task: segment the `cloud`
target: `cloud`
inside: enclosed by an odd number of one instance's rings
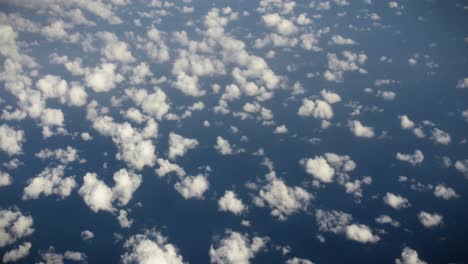
[[[8,186],[12,184],[13,182],[13,180],[9,173],[1,171],[0,172],[0,187]]]
[[[225,191],[224,195],[218,200],[218,210],[226,212],[230,212],[236,215],[242,214],[246,209],[245,205],[242,202],[233,191]]]
[[[326,232],[330,232],[335,234],[339,234],[344,232],[346,228],[352,220],[352,216],[350,214],[340,211],[333,210],[327,211],[318,208],[315,212],[315,219],[318,226],[319,231]]]
[[[402,252],[400,258],[395,259],[395,263],[398,264],[426,264],[428,263],[424,261],[420,259],[419,258],[418,254],[415,250],[408,247],[405,247]]]
[[[269,239],[266,237],[255,237],[251,239],[245,233],[244,235],[240,233],[229,230],[227,230],[224,237],[214,245],[212,244],[209,251],[210,259],[210,263],[222,264],[226,263],[239,264],[248,264],[252,258],[254,258],[257,253],[264,249],[265,246]]]
[[[9,156],[21,154],[23,152],[22,149],[22,144],[25,140],[25,136],[24,131],[20,130],[16,130],[5,124],[4,124],[0,126],[0,150],[1,150],[8,154]]]
[[[85,230],[81,232],[81,236],[82,240],[87,241],[85,240],[90,240],[94,238],[94,233],[88,230]]]
[[[450,135],[446,132],[437,128],[434,128],[432,131],[432,138],[436,143],[444,145],[448,145],[451,141],[451,139]]]
[[[3,263],[14,262],[15,262],[28,256],[29,255],[32,244],[29,242],[24,242],[24,243],[18,246],[18,247],[7,252],[3,255],[3,260],[2,258]]]
[[[133,223],[133,220],[129,220],[128,217],[128,215],[126,211],[121,209],[120,211],[119,209],[119,214],[117,218],[118,221],[121,228],[130,228]]]
[[[362,243],[375,243],[379,241],[380,237],[376,235],[372,234],[371,230],[368,226],[360,224],[353,224],[346,227],[346,237],[351,240]]]
[[[130,63],[136,61],[132,54],[129,50],[128,44],[124,42],[119,40],[115,34],[108,32],[97,32],[95,36],[105,43],[101,50],[101,54],[109,61],[116,61],[124,63]]]
[[[288,259],[286,262],[286,264],[315,264],[309,260],[295,257],[294,258]]]
[[[339,102],[341,101],[341,97],[336,93],[326,90],[321,90],[321,94],[322,96],[325,100],[327,102],[330,104],[334,104]]]
[[[464,159],[466,160],[462,160],[456,161],[454,165],[456,169],[457,170],[465,176],[465,178],[468,178],[468,159]]]
[[[447,187],[445,186],[440,184],[435,187],[434,192],[433,192],[436,197],[441,198],[447,200],[458,198],[459,196],[455,191],[455,190],[449,187]]]
[[[105,183],[97,178],[97,174],[93,173],[87,173],[83,178],[83,184],[79,190],[79,193],[85,202],[93,212],[97,213],[101,210],[106,211],[113,212],[117,211],[113,205],[113,202],[116,201],[118,206],[123,206],[127,205],[140,185],[142,180],[142,176],[134,173],[125,169],[122,169],[114,173],[113,178],[115,183],[113,188],[108,187]]]
[[[427,228],[431,228],[439,226],[443,224],[443,216],[439,214],[435,213],[432,214],[424,211],[422,211],[418,214],[418,218],[422,225]]]
[[[23,215],[21,211],[17,208],[10,210],[0,210],[0,248],[1,248],[14,243],[18,240],[22,238],[30,235],[34,232],[33,223],[33,219],[31,216],[27,216]]]
[[[42,263],[53,264],[59,264],[64,263],[64,260],[68,260],[77,262],[86,263],[87,261],[87,255],[81,252],[71,251],[66,251],[62,254],[63,253],[57,253],[54,247],[52,246],[46,251],[40,252],[40,256],[45,261]]]
[[[214,147],[218,152],[219,154],[224,155],[231,155],[235,153],[235,152],[232,147],[228,140],[225,139],[219,136],[218,136],[216,140],[216,144]]]
[[[333,116],[333,111],[330,105],[326,102],[318,99],[314,101],[307,99],[303,99],[302,105],[301,106],[298,111],[298,115],[304,117],[313,117],[317,119],[331,119]]]
[[[396,158],[401,161],[407,162],[414,166],[423,162],[424,160],[424,156],[422,152],[420,150],[416,149],[414,152],[414,154],[403,154],[398,152],[396,155]]]
[[[307,159],[304,163],[305,168],[307,173],[311,174],[313,177],[325,183],[329,183],[333,181],[333,178],[335,171],[328,163],[327,160],[322,157],[316,157],[313,159]]]
[[[200,89],[198,82],[198,77],[196,76],[191,76],[187,75],[183,72],[182,72],[177,75],[177,79],[175,83],[174,84],[175,87],[186,95],[194,97],[198,97],[202,96],[206,94],[206,92]]]
[[[400,115],[399,118],[401,123],[400,124],[402,129],[413,129],[415,125],[413,121],[411,121],[407,115]]]
[[[146,234],[140,234],[134,235],[124,242],[125,253],[121,255],[121,260],[123,264],[136,263],[160,263],[181,264],[185,263],[176,246],[168,242],[168,239],[155,230],[146,232]]]
[[[196,148],[199,144],[199,142],[195,139],[185,138],[180,135],[179,135],[172,132],[169,135],[169,159],[173,160],[177,157],[179,156],[181,157],[185,155],[188,150]]]
[[[198,199],[203,199],[203,196],[205,192],[209,189],[209,183],[206,176],[200,174],[196,176],[189,176],[185,178],[181,181],[175,184],[174,187],[185,199],[189,199],[193,198]]]
[[[87,85],[91,88],[96,92],[107,92],[115,88],[117,84],[123,81],[124,77],[118,73],[116,73],[116,65],[112,63],[103,63],[101,66],[97,67],[86,73],[85,80]]]
[[[159,158],[158,157],[157,162],[160,168],[156,169],[156,174],[157,172],[158,176],[162,177],[168,174],[168,173],[175,172],[179,177],[183,177],[187,175],[186,174],[183,168],[176,164],[164,159]]]
[[[372,127],[368,127],[364,125],[359,121],[355,120],[349,122],[349,127],[352,133],[357,137],[369,138],[373,138],[375,135],[374,130]]]
[[[24,189],[22,199],[25,200],[34,199],[38,199],[42,195],[47,196],[54,195],[58,195],[62,199],[70,196],[71,192],[76,188],[77,184],[74,176],[64,177],[64,170],[65,168],[62,164],[54,168],[47,168],[43,170],[40,174],[33,178],[28,180],[28,185]]]
[[[284,134],[288,133],[288,129],[284,124],[279,126],[278,126],[274,129],[274,133],[277,134]]]
[[[334,45],[344,46],[345,45],[353,45],[357,44],[356,42],[349,38],[345,38],[339,35],[333,35],[329,44]]]
[[[383,224],[388,224],[394,227],[399,227],[400,225],[401,224],[397,221],[392,219],[390,216],[386,215],[380,215],[375,219],[376,223]]]
[[[286,220],[288,216],[299,212],[300,211],[306,211],[312,199],[314,198],[312,194],[300,187],[288,187],[283,180],[278,178],[273,174],[270,173],[267,177],[267,182],[259,191],[258,195],[254,197],[254,204],[259,207],[263,207],[268,206],[271,210],[271,215],[276,217],[281,221]]]
[[[42,150],[38,153],[35,154],[36,157],[42,160],[50,159],[54,159],[59,161],[59,162],[63,164],[67,164],[75,161],[79,158],[77,149],[74,148],[70,146],[67,146],[65,150],[60,148],[55,150],[46,149],[48,148]]]
[[[160,120],[169,112],[170,106],[167,101],[167,95],[160,89],[155,89],[154,93],[148,94],[147,90],[141,89],[126,89],[125,91],[126,95],[130,97],[137,105],[141,107],[144,112],[154,117],[159,120]]]
[[[456,87],[459,88],[463,89],[468,88],[468,77],[466,78],[462,78],[464,79],[459,80]]]
[[[407,199],[399,195],[396,195],[392,193],[387,192],[384,198],[383,199],[386,204],[393,208],[397,210],[404,208],[410,207],[411,205]]]

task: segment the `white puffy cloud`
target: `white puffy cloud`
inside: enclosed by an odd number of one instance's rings
[[[276,216],[280,221],[286,220],[287,217],[300,211],[306,211],[312,199],[314,198],[312,194],[300,187],[288,187],[283,180],[275,177],[274,173],[270,173],[267,177],[267,182],[259,191],[258,195],[254,197],[254,203],[256,206],[263,207],[268,206],[271,210],[271,215]]]
[[[152,73],[148,64],[144,62],[141,62],[140,64],[132,69],[132,72],[133,74],[130,80],[131,83],[134,84],[139,84],[144,83],[146,78],[152,76]]]
[[[340,211],[333,210],[327,211],[320,209],[315,210],[315,219],[318,226],[319,231],[326,232],[330,232],[335,234],[339,234],[344,232],[346,227],[352,221],[352,217],[350,214]]]
[[[196,76],[190,76],[182,72],[177,75],[176,83],[175,81],[174,85],[175,87],[182,92],[187,95],[194,97],[199,97],[205,95],[205,91],[200,89],[198,82],[198,77]]]
[[[431,228],[439,226],[443,224],[443,216],[439,214],[435,213],[432,214],[424,211],[422,211],[418,214],[418,218],[422,225],[427,228]]]
[[[230,155],[235,153],[235,152],[232,147],[228,140],[225,139],[219,136],[218,136],[216,140],[216,145],[213,147],[222,155]]]
[[[341,55],[342,55],[343,59],[339,59],[335,53],[331,53],[327,54],[328,60],[328,69],[323,73],[323,77],[328,81],[339,82],[343,82],[344,76],[345,71],[358,71],[363,74],[367,73],[367,71],[359,66],[363,64],[367,61],[367,55],[363,54],[364,53],[358,54],[348,51],[343,51]]]
[[[341,46],[346,45],[355,45],[356,43],[356,42],[349,38],[345,38],[339,35],[333,35],[330,42],[329,43],[333,45],[337,45]]]
[[[421,150],[416,149],[414,152],[414,154],[403,154],[398,152],[396,155],[396,158],[401,161],[407,162],[414,166],[423,162],[424,160],[424,156]]]
[[[464,159],[466,160],[462,160],[456,161],[454,165],[456,169],[457,170],[465,176],[465,178],[468,178],[468,159]]]
[[[321,94],[322,96],[325,100],[327,102],[330,104],[334,104],[339,102],[341,101],[341,97],[336,93],[326,90],[321,90]]]
[[[307,117],[313,117],[319,119],[330,119],[334,116],[333,111],[330,105],[326,102],[318,99],[314,101],[307,99],[303,99],[302,105],[301,106],[298,111],[298,115],[300,116]]]
[[[156,170],[157,175],[161,177],[162,177],[168,174],[168,173],[175,172],[179,177],[183,177],[187,175],[186,174],[183,168],[176,164],[164,159],[158,158],[157,161],[159,168],[157,169]]]
[[[446,132],[437,128],[434,128],[432,131],[432,138],[436,143],[444,145],[448,145],[451,141],[451,139],[450,135]]]
[[[284,124],[279,126],[278,126],[274,129],[274,133],[277,134],[284,134],[288,133],[288,129]]]
[[[102,181],[97,178],[97,174],[93,173],[87,173],[83,178],[83,186],[79,189],[79,193],[83,198],[85,202],[90,208],[93,212],[97,212],[101,210],[113,212],[115,209],[112,204],[113,197],[113,193],[111,189]]]
[[[236,215],[240,214],[246,210],[245,206],[242,202],[237,196],[235,192],[231,191],[225,191],[224,195],[218,200],[218,209],[221,211],[230,212]]]
[[[126,252],[120,257],[123,264],[138,263],[154,263],[181,264],[185,263],[182,256],[176,246],[168,242],[168,239],[158,232],[154,231],[150,231],[145,234],[138,234],[131,237],[125,241],[124,246]]]
[[[383,199],[386,204],[393,208],[398,210],[402,208],[406,208],[411,206],[411,205],[407,199],[399,195],[396,195],[392,193],[387,192],[384,198]]]
[[[265,246],[269,239],[266,237],[255,237],[251,239],[246,235],[233,231],[227,230],[225,236],[219,241],[214,245],[212,244],[209,251],[210,259],[210,263],[223,264],[249,264],[251,259],[259,252],[265,248]]]
[[[126,206],[131,199],[134,193],[140,185],[142,180],[142,176],[131,171],[127,171],[126,169],[122,169],[114,173],[113,178],[115,183],[112,189],[109,187],[102,181],[97,178],[97,174],[93,173],[87,173],[83,178],[83,184],[79,190],[79,193],[83,198],[85,202],[93,212],[97,212],[101,210],[112,212],[116,211],[115,207],[112,205],[115,200],[119,206]]]
[[[13,180],[9,173],[1,171],[0,172],[0,187],[7,186],[11,185],[13,182]]]
[[[2,259],[3,263],[14,262],[15,262],[28,256],[29,255],[32,244],[29,242],[24,242],[24,243],[20,245],[16,248],[9,251],[4,254]]]
[[[47,196],[54,195],[58,195],[62,199],[68,197],[71,193],[77,186],[76,182],[73,176],[64,177],[65,173],[64,170],[65,168],[62,164],[54,168],[47,168],[45,169],[35,177],[29,180],[28,179],[28,184],[24,189],[22,200],[34,199],[38,199],[42,195]]]
[[[81,232],[81,236],[82,240],[86,241],[87,240],[93,239],[94,237],[94,233],[88,230],[85,230]]]
[[[330,166],[325,158],[321,157],[314,157],[316,158],[311,158],[306,160],[304,163],[305,168],[307,173],[311,174],[313,177],[325,183],[329,183],[333,181],[333,177],[335,173],[335,169]]]
[[[0,211],[0,248],[4,247],[11,244],[15,243],[17,240],[30,235],[34,232],[33,223],[33,218],[30,216],[26,216],[22,214],[22,212],[17,209],[8,210],[4,209]]]
[[[24,131],[20,130],[16,130],[5,124],[4,124],[0,126],[0,150],[4,151],[6,153],[10,156],[20,154],[22,153],[22,144],[25,140],[25,138]]]
[[[124,123],[116,123],[110,116],[98,116],[93,121],[93,126],[101,135],[111,136],[114,143],[118,148],[119,152],[116,155],[117,159],[123,160],[131,167],[140,170],[147,166],[153,166],[156,159],[155,151],[156,151],[154,144],[148,138],[153,137],[152,133],[145,133],[145,130],[139,131],[126,122]]]
[[[162,90],[158,88],[153,93],[149,94],[146,90],[142,89],[126,89],[125,92],[137,105],[141,106],[142,110],[146,113],[154,117],[159,120],[160,120],[169,112],[170,106],[167,101],[167,95]]]
[[[349,127],[352,133],[357,137],[369,138],[373,138],[375,136],[374,129],[371,127],[366,126],[361,123],[360,121],[354,120],[349,122]]]
[[[115,184],[112,190],[114,199],[116,199],[119,205],[122,206],[128,204],[132,197],[134,192],[138,189],[142,181],[142,175],[134,173],[125,169],[122,169],[114,173],[113,177]]]
[[[120,211],[119,209],[119,216],[118,214],[117,219],[121,228],[130,228],[133,223],[133,220],[128,219],[128,215],[127,211],[121,209]]]
[[[86,84],[96,92],[107,92],[115,88],[117,84],[123,81],[124,77],[118,73],[116,73],[116,65],[111,63],[103,63],[102,65],[91,70],[87,72],[85,76]]]
[[[169,153],[168,155],[169,159],[174,160],[176,157],[181,156],[181,157],[185,155],[188,150],[196,148],[199,144],[199,142],[195,139],[185,138],[180,135],[179,135],[172,132],[169,135]]]
[[[109,61],[118,61],[124,63],[130,63],[136,60],[135,59],[129,50],[128,44],[124,42],[119,40],[115,34],[108,32],[98,32],[95,36],[105,43],[101,50],[101,54]]]
[[[286,264],[315,264],[312,261],[305,259],[294,257],[295,258],[288,259],[286,262]]]
[[[154,62],[158,63],[162,63],[167,62],[170,58],[169,48],[167,46],[165,42],[165,34],[157,29],[153,27],[148,30],[147,34],[148,40],[144,46],[144,48],[148,55]]]
[[[353,224],[348,226],[347,225],[345,233],[347,238],[354,241],[362,243],[374,243],[378,242],[381,238],[377,235],[374,235],[369,227],[365,225],[359,224]]]
[[[390,216],[386,215],[379,215],[375,220],[377,223],[382,224],[388,224],[394,227],[399,227],[400,225],[401,224],[397,221],[391,218]]]
[[[52,246],[46,251],[40,251],[40,255],[44,262],[40,262],[42,263],[51,264],[60,264],[64,263],[64,260],[68,260],[76,262],[86,263],[87,261],[87,257],[85,253],[74,251],[66,251],[62,254],[63,253],[57,253],[54,247]]]
[[[203,196],[205,192],[209,189],[209,183],[206,176],[200,174],[196,176],[189,176],[185,178],[179,182],[174,185],[174,188],[186,199],[192,199],[190,198],[199,199],[203,199]]]
[[[401,128],[404,129],[413,129],[415,125],[413,121],[411,121],[407,115],[402,115],[400,116],[399,116]]]
[[[298,30],[296,26],[295,26],[293,22],[283,17],[277,13],[271,13],[273,14],[269,14],[262,16],[263,21],[267,27],[269,27],[273,28],[280,34],[286,36],[291,35],[297,32]]]
[[[75,161],[79,158],[77,149],[74,148],[70,146],[68,146],[64,149],[60,148],[55,150],[45,149],[41,150],[40,152],[35,154],[36,157],[42,159],[40,160],[50,159],[54,159],[59,161],[60,163],[65,164],[70,163]]]
[[[407,247],[405,247],[402,252],[400,258],[395,259],[395,263],[398,264],[426,264],[428,263],[424,261],[420,259],[419,258],[418,254],[414,249]]]
[[[434,192],[433,192],[435,196],[443,199],[448,200],[456,198],[460,197],[459,196],[453,188],[447,187],[443,185],[437,185],[434,190]]]

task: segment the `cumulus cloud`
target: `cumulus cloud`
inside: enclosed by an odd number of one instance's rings
[[[188,150],[196,148],[199,144],[199,142],[195,139],[185,138],[180,135],[179,135],[172,132],[169,135],[169,153],[168,155],[169,159],[174,160],[176,157],[181,156],[181,157],[185,155]]]
[[[338,94],[331,91],[325,90],[321,90],[321,94],[322,96],[325,100],[327,102],[330,104],[334,104],[339,102],[341,101],[341,97]]]
[[[394,227],[399,227],[400,225],[401,224],[397,221],[391,218],[390,216],[386,215],[380,215],[375,219],[376,223],[383,224],[388,224]]]
[[[421,150],[416,149],[414,152],[414,154],[403,154],[398,152],[396,155],[396,158],[401,161],[407,162],[414,166],[423,162],[424,160],[424,156]]]
[[[418,254],[414,249],[407,247],[405,247],[402,252],[400,258],[395,259],[395,263],[398,264],[426,264],[428,263],[420,259]]]
[[[96,92],[107,92],[115,88],[117,84],[124,80],[124,77],[118,73],[116,73],[116,65],[112,63],[103,63],[101,66],[97,67],[86,73],[85,80],[87,85],[91,88]]]
[[[231,191],[225,191],[224,195],[218,200],[218,209],[221,211],[230,212],[236,215],[242,214],[246,209],[246,208],[242,201],[237,196],[235,192]]]
[[[393,208],[398,210],[404,208],[410,207],[411,205],[407,199],[399,195],[396,195],[392,193],[387,192],[383,199],[386,204]]]
[[[218,152],[219,154],[224,155],[231,155],[235,153],[235,152],[228,140],[218,136],[216,140],[216,144],[214,147]]]
[[[333,210],[328,211],[320,209],[315,210],[315,219],[318,226],[319,231],[324,232],[330,232],[336,234],[343,233],[352,220],[352,215],[341,211]]]
[[[380,237],[376,235],[374,235],[369,227],[365,225],[359,224],[353,224],[346,227],[346,237],[351,240],[362,243],[375,243],[379,241]]]
[[[136,263],[160,263],[181,264],[185,263],[181,254],[176,246],[168,242],[168,239],[158,232],[154,230],[148,231],[144,234],[139,234],[131,236],[124,244],[124,249],[126,250],[121,256],[121,260],[123,264]]]
[[[157,169],[156,170],[157,175],[161,177],[162,177],[172,172],[174,172],[180,177],[182,177],[186,176],[186,173],[183,168],[176,164],[164,159],[158,158],[157,161],[159,168]]]
[[[3,263],[14,262],[15,262],[28,256],[29,255],[32,244],[29,242],[24,242],[24,243],[20,245],[16,248],[9,251],[4,254],[2,259]]]
[[[435,213],[431,213],[433,214],[423,211],[422,211],[418,214],[418,218],[422,225],[427,228],[433,228],[439,226],[443,224],[443,216],[439,214]]]
[[[42,160],[50,159],[54,159],[58,161],[63,164],[67,164],[75,161],[79,158],[77,149],[74,148],[70,146],[68,146],[64,149],[60,148],[55,150],[45,149],[42,150],[34,156]]]
[[[374,129],[371,127],[366,126],[361,123],[360,121],[354,120],[349,122],[349,127],[352,133],[357,137],[369,138],[373,138],[375,136]]]
[[[115,34],[108,32],[98,32],[95,36],[105,43],[101,50],[101,54],[109,61],[116,61],[124,63],[130,63],[136,60],[135,59],[130,52],[128,44],[118,39],[118,38]]]
[[[401,128],[404,129],[413,129],[415,125],[415,123],[409,119],[410,118],[406,115],[403,115],[399,116]]]
[[[141,107],[144,112],[154,117],[159,120],[160,120],[169,112],[170,106],[168,102],[167,95],[160,89],[155,89],[154,93],[148,94],[147,90],[141,89],[126,89],[125,91],[126,95],[130,97],[137,105]]]
[[[264,249],[269,239],[266,237],[253,237],[251,240],[248,235],[235,232],[227,229],[225,236],[219,241],[214,245],[212,244],[209,251],[210,259],[210,263],[222,264],[227,263],[246,264],[250,263],[250,260],[254,258],[256,254]]]
[[[13,180],[9,173],[1,171],[0,172],[0,187],[7,186],[11,185],[13,182]]]
[[[1,248],[14,243],[18,240],[22,238],[30,235],[34,232],[33,223],[33,218],[30,216],[26,216],[18,209],[14,209],[10,210],[2,209],[0,212],[0,248]]]
[[[440,184],[435,187],[434,192],[433,192],[436,197],[441,198],[447,200],[448,200],[460,197],[459,196],[454,189],[453,189]]]
[[[25,200],[34,199],[38,199],[42,195],[47,196],[54,195],[58,195],[62,199],[68,197],[75,188],[76,188],[77,184],[74,176],[64,177],[65,173],[64,170],[65,168],[62,164],[54,168],[45,168],[42,172],[32,179],[28,180],[28,185],[24,189],[22,199]]]
[[[312,159],[307,159],[304,163],[305,168],[307,173],[311,174],[313,177],[323,182],[328,183],[332,182],[335,171],[328,163],[326,159],[322,157],[316,157]]]
[[[206,176],[200,174],[196,176],[189,176],[178,182],[174,185],[174,188],[186,199],[203,199],[203,196],[205,192],[209,189],[209,183]]]
[[[276,134],[284,134],[288,133],[288,128],[284,125],[279,125],[281,126],[277,126],[274,130],[273,132]]]
[[[315,264],[312,261],[305,259],[294,257],[295,258],[288,259],[286,262],[286,264]]]
[[[16,130],[13,128],[5,124],[4,124],[0,126],[0,150],[4,151],[6,153],[10,156],[20,154],[22,153],[22,145],[25,140],[25,138],[24,131],[20,130]]]
[[[259,207],[269,207],[271,210],[271,214],[282,221],[286,220],[288,216],[302,211],[306,211],[312,199],[314,198],[312,194],[300,187],[288,187],[283,180],[276,177],[274,174],[270,173],[267,177],[267,182],[259,191],[258,195],[254,197],[253,203]]]
[[[464,159],[466,160],[460,160],[455,162],[454,167],[455,165],[456,170],[463,174],[466,177],[464,178],[468,178],[468,159]]]
[[[464,79],[459,80],[456,87],[459,88],[463,89],[468,88],[468,77],[466,78],[462,78]]]
[[[333,116],[333,111],[330,105],[326,102],[318,99],[314,101],[312,100],[307,99],[303,99],[302,105],[301,106],[298,111],[298,115],[304,117],[313,117],[317,119],[331,119]]]
[[[81,232],[81,236],[82,240],[86,241],[89,240],[93,239],[94,237],[94,233],[88,230],[85,230]]]
[[[436,143],[444,145],[448,145],[451,141],[451,139],[450,135],[446,132],[437,128],[434,128],[432,131],[432,138]]]
[[[105,183],[97,178],[97,174],[93,173],[87,173],[83,178],[83,185],[80,187],[79,192],[85,202],[93,212],[97,212],[101,210],[112,212],[116,211],[113,203],[115,200],[118,206],[126,206],[131,199],[134,193],[140,185],[142,180],[142,176],[125,169],[122,169],[114,173],[113,177],[115,184],[113,188],[108,187]]]

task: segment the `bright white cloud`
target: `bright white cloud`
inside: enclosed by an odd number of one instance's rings
[[[246,209],[246,208],[242,201],[237,196],[233,191],[225,191],[224,195],[218,200],[218,209],[221,211],[230,212],[236,215],[242,214]]]

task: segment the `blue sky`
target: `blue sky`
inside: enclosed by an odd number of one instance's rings
[[[288,0],[235,1],[11,0],[0,2],[0,256],[3,262],[34,263],[280,263],[293,264],[330,263],[465,263],[468,258],[465,248],[468,216],[464,200],[467,195],[468,163],[467,139],[468,123],[468,39],[467,16],[468,6],[465,1]]]

